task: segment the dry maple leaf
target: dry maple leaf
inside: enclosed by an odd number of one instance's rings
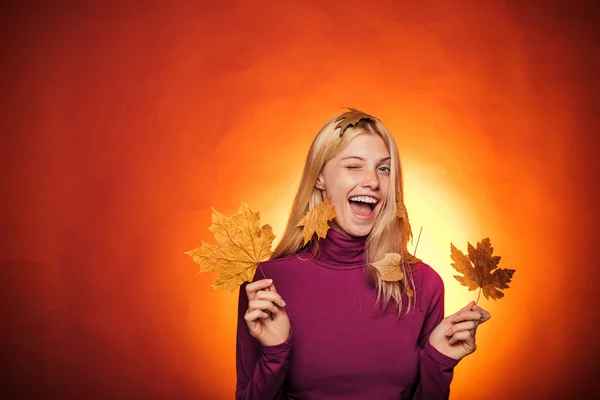
[[[303,226],[302,236],[304,237],[304,245],[306,245],[312,238],[315,233],[317,234],[318,238],[325,238],[327,231],[329,228],[328,221],[333,220],[336,216],[335,211],[335,207],[330,203],[329,198],[319,204],[311,210],[307,212],[297,225],[298,227]]]
[[[397,253],[385,253],[384,258],[372,264],[380,273],[382,281],[391,282],[400,281],[405,277],[400,267],[401,255]]]
[[[242,203],[237,213],[227,217],[212,209],[212,223],[209,228],[220,245],[212,245],[203,242],[201,247],[186,252],[200,267],[198,273],[220,271],[220,275],[212,285],[212,289],[228,289],[232,291],[246,281],[251,281],[253,277],[259,262],[266,260],[271,254],[271,245],[275,236],[270,225],[259,226],[259,212],[253,213],[247,203]]]
[[[370,115],[360,111],[352,108],[348,108],[350,111],[344,113],[339,116],[335,121],[337,123],[334,130],[340,128],[339,136],[342,137],[346,129],[351,126],[356,126],[362,119],[374,121],[377,119]]]
[[[401,255],[397,253],[386,253],[382,259],[372,264],[380,273],[382,281],[392,282],[404,280],[404,275],[400,266],[401,262]],[[407,296],[411,297],[415,294],[413,291],[405,281],[404,290]],[[414,264],[421,261],[408,253],[408,257],[407,264]]]
[[[492,256],[493,248],[489,238],[485,238],[474,247],[468,242],[468,257],[466,256],[451,243],[451,257],[454,262],[450,265],[464,276],[453,275],[461,284],[468,287],[469,291],[479,288],[480,290],[476,303],[478,302],[482,290],[486,299],[501,299],[505,294],[499,290],[509,288],[508,284],[511,280],[515,270],[498,268],[501,256]]]

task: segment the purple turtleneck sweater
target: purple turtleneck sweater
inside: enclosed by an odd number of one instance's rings
[[[312,256],[309,248],[295,255],[260,263],[265,275],[273,280],[278,292],[287,303],[286,307],[292,330],[289,338],[277,346],[263,346],[250,335],[244,317],[248,302],[244,284],[240,287],[236,357],[237,376],[236,399],[268,400],[273,399],[421,399],[432,400],[448,398],[454,368],[458,361],[439,352],[429,342],[429,335],[444,317],[444,286],[440,277],[429,265],[422,263],[416,264],[414,272],[416,306],[406,315],[398,316],[393,303],[383,312],[375,308],[376,294],[374,287],[366,281],[364,257],[366,238],[349,238],[330,228],[326,238],[319,241],[320,251],[315,259],[307,261]],[[262,274],[256,274],[254,280],[262,280]]]

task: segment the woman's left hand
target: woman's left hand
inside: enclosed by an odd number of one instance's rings
[[[471,302],[465,307],[456,313],[449,316],[442,320],[438,326],[432,332],[429,338],[430,344],[443,354],[454,359],[459,360],[472,353],[476,350],[475,336],[478,326],[491,318],[490,313],[475,304],[475,302]]]

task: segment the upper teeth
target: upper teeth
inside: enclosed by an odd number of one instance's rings
[[[350,198],[350,200],[355,201],[364,202],[366,203],[377,204],[378,200],[374,198],[366,196],[357,196]]]

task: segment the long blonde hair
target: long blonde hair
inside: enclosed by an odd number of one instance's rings
[[[315,186],[319,175],[325,164],[341,151],[350,140],[360,134],[379,134],[387,146],[391,157],[390,180],[389,191],[376,218],[373,228],[366,241],[365,262],[367,266],[365,271],[368,281],[375,285],[377,292],[377,305],[382,300],[384,310],[392,300],[396,304],[399,316],[402,312],[403,303],[402,291],[414,293],[414,281],[412,277],[411,265],[407,262],[409,254],[407,248],[407,244],[410,238],[403,232],[401,220],[397,217],[397,194],[403,203],[403,182],[399,154],[394,138],[386,127],[378,119],[370,120],[363,119],[353,126],[349,126],[341,136],[339,130],[336,130],[336,117],[323,126],[313,141],[307,157],[298,191],[295,197],[285,231],[270,259],[276,259],[294,254],[303,248],[302,228],[296,226],[304,215],[324,200],[322,191]],[[401,255],[401,268],[405,278],[401,281],[393,282],[383,281],[379,273],[371,264],[384,258],[385,253],[397,253]],[[407,313],[413,306],[413,296],[408,295]],[[314,248],[318,249],[318,241]]]

